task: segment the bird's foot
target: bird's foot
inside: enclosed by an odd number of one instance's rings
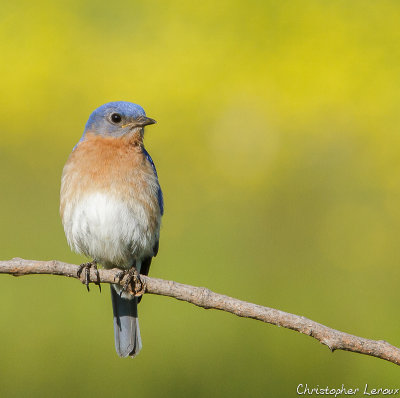
[[[134,296],[142,296],[145,290],[145,286],[135,266],[133,266],[127,271],[122,271],[117,274],[116,277],[119,283],[126,277],[125,281],[120,292],[120,297],[124,292],[128,292],[134,294]],[[133,281],[133,286],[131,285]]]
[[[92,262],[84,263],[80,265],[78,271],[77,270],[77,275],[80,279],[80,277],[84,269],[85,271],[85,277],[83,282],[86,286],[88,291],[90,291],[89,286],[90,281],[91,283],[90,276],[90,269],[93,268],[95,272],[97,280],[98,281],[94,282],[95,284],[99,286],[100,293],[101,291],[100,277],[99,272],[97,268],[97,263],[94,259]]]

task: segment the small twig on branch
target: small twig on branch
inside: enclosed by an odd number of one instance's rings
[[[147,293],[173,297],[207,309],[215,309],[229,312],[241,317],[251,318],[275,325],[294,330],[312,337],[329,347],[331,351],[338,350],[345,350],[372,356],[386,360],[400,366],[400,349],[382,340],[372,340],[348,334],[328,327],[301,316],[288,313],[279,310],[258,305],[215,293],[204,287],[196,287],[171,281],[154,278],[142,275],[141,279],[145,286],[145,292]],[[8,261],[0,261],[0,273],[18,276],[33,274],[43,274],[60,275],[79,279],[83,282],[83,274],[80,279],[77,275],[78,266],[58,261],[38,261],[15,258]],[[124,284],[125,278],[117,282],[118,269],[105,270],[99,269],[101,283],[115,283]],[[98,281],[94,271],[90,270],[90,281]]]

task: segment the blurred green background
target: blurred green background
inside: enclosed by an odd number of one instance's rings
[[[97,2],[93,1],[17,1],[1,3],[0,124],[0,246],[1,260],[17,256],[32,259],[58,259],[79,264],[85,260],[69,251],[58,214],[60,175],[68,155],[80,137],[89,114],[98,106],[113,99],[137,102],[159,123],[147,129],[146,144],[157,166],[166,201],[159,255],[153,263],[150,275],[209,288],[225,294],[308,317],[332,327],[368,338],[384,339],[400,347],[399,289],[400,273],[400,3],[396,1],[132,1]],[[78,281],[46,276],[16,278],[0,276],[0,397],[142,396],[147,397],[222,397],[295,396],[298,383],[334,387],[399,386],[400,368],[384,361],[347,352],[331,352],[312,338],[284,329],[214,311],[208,311],[168,298],[147,295],[139,307],[144,350],[135,360],[117,358],[114,348],[111,304],[107,285],[101,295],[94,286],[89,295]]]

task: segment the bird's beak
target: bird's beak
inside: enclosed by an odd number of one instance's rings
[[[136,119],[135,124],[137,126],[143,127],[147,125],[155,124],[157,122],[153,119],[145,116],[140,116],[140,117]]]

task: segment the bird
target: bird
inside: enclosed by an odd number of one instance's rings
[[[128,287],[131,282],[140,282],[140,274],[148,275],[152,259],[158,254],[161,220],[164,211],[163,196],[154,162],[143,144],[145,126],[156,124],[155,120],[146,116],[144,109],[139,105],[124,101],[115,101],[104,104],[92,112],[85,126],[82,136],[69,155],[62,172],[60,195],[60,214],[67,241],[72,250],[94,260],[79,266],[78,277],[85,270],[84,282],[89,291],[90,268],[93,267],[98,278],[95,283],[100,287],[97,263],[106,269],[117,268],[121,270],[120,279],[127,275],[127,282],[123,285],[111,284],[111,293],[114,323],[115,349],[120,357],[135,357],[142,347],[138,318],[137,306],[141,298],[128,293]]]

